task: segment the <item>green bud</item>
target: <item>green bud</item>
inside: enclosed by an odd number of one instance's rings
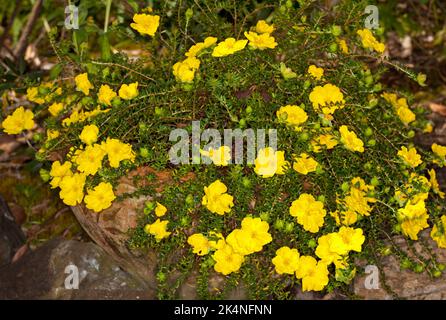
[[[405,258],[401,261],[401,264],[400,265],[401,269],[407,269],[411,268],[412,264],[412,263],[409,259]]]
[[[292,222],[290,222],[286,224],[284,232],[285,231],[287,233],[291,233],[294,229],[294,223]]]
[[[373,130],[369,127],[367,128],[366,129],[364,135],[365,133],[365,136],[369,137],[373,135]]]
[[[262,212],[260,215],[261,220],[268,222],[269,222],[270,218],[270,216],[268,212]]]
[[[332,42],[334,43],[331,43],[329,47],[329,51],[333,53],[337,51],[338,47],[338,44],[336,42]]]
[[[251,106],[247,106],[245,110],[245,111],[247,114],[251,114],[253,110]]]
[[[331,33],[336,37],[341,35],[342,33],[342,29],[341,27],[337,25],[333,25],[331,28]]]
[[[401,233],[401,226],[400,224],[396,224],[395,226],[394,224],[393,231],[396,233]]]
[[[246,120],[247,119],[243,118],[239,120],[239,123],[240,127],[245,127],[246,125]]]
[[[412,130],[408,132],[408,137],[411,138],[415,137],[415,132],[416,131]]]
[[[350,188],[349,184],[348,182],[344,182],[341,186],[342,191],[344,192],[348,192]]]
[[[369,107],[373,108],[374,107],[378,105],[378,99],[374,98],[372,99],[370,99],[369,102]]]
[[[390,247],[385,247],[384,249],[383,247],[382,254],[385,256],[387,256],[391,254],[392,252],[392,248]]]
[[[312,239],[310,239],[307,243],[308,247],[313,248],[314,248],[318,245],[317,244],[316,240]]]
[[[446,266],[443,264],[439,264],[438,263],[437,268],[441,271],[445,270]]]
[[[303,141],[307,141],[309,138],[309,137],[308,133],[304,132],[303,133],[299,135],[299,140]]]
[[[51,177],[48,170],[41,168],[39,171],[40,176],[41,178],[44,182],[48,182],[51,178]]]
[[[248,178],[247,177],[243,177],[242,182],[243,186],[246,188],[252,187],[251,186],[251,180]]]
[[[324,203],[325,201],[325,196],[324,195],[320,195],[317,197],[317,201]]]
[[[43,134],[41,133],[35,133],[34,135],[33,133],[32,139],[34,142],[38,142],[43,140]]]
[[[365,79],[365,83],[367,86],[371,86],[369,85],[373,84],[374,81],[373,76],[369,75],[371,76],[367,76]]]
[[[285,225],[285,222],[283,220],[279,219],[277,219],[274,224],[274,226],[278,231],[279,229],[279,231],[283,229]]]
[[[378,92],[382,90],[382,84],[380,83],[376,84],[375,84],[373,88],[373,91]]]
[[[148,158],[150,156],[150,152],[147,148],[143,147],[142,146],[139,150],[140,156],[144,158]]]
[[[50,89],[45,87],[39,86],[38,89],[39,94],[42,95],[48,95],[46,94],[50,93]]]
[[[144,214],[148,214],[154,210],[156,206],[156,203],[153,201],[146,201],[145,204],[144,210]]]
[[[323,174],[324,172],[324,170],[322,166],[320,165],[319,164],[316,168],[316,174]]]
[[[438,278],[442,276],[442,272],[440,270],[436,270],[433,272],[433,276],[436,278]]]
[[[377,177],[373,177],[371,181],[371,185],[376,187],[377,186],[378,186],[380,182],[378,178]]]
[[[303,87],[304,85],[304,89],[308,89],[311,85],[311,82],[308,80],[305,81]]]
[[[155,107],[155,115],[160,116],[164,115],[165,110],[163,109],[165,108],[159,107]]]
[[[119,107],[122,103],[121,99],[118,97],[116,97],[112,99],[112,106],[117,107]]]
[[[424,270],[424,265],[420,263],[421,264],[416,264],[414,268],[413,267],[413,271],[415,271],[417,273],[422,273]]]
[[[291,8],[292,8],[293,4],[292,0],[287,0],[286,3],[286,7]]]
[[[186,204],[191,205],[195,204],[194,203],[194,198],[192,194],[189,194],[187,195],[185,200]]]
[[[182,226],[186,226],[190,224],[190,220],[188,216],[182,216],[180,220],[180,225]]]
[[[368,139],[367,145],[372,147],[376,145],[376,140],[374,139],[370,139],[369,141]]]
[[[192,8],[188,8],[185,13],[186,21],[188,22],[193,16],[193,12]]]
[[[420,72],[417,76],[417,81],[419,85],[423,87],[427,85],[425,83],[427,79],[427,76],[425,74],[421,73]]]
[[[162,283],[163,282],[165,282],[167,278],[166,274],[164,272],[160,271],[156,274],[156,276],[157,280]]]
[[[368,163],[365,163],[363,167],[365,170],[370,171],[372,168],[372,164],[370,162],[366,162]]]

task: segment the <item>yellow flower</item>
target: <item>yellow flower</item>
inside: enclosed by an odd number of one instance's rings
[[[79,137],[82,142],[88,145],[90,145],[96,142],[98,137],[99,130],[97,126],[95,125],[88,125],[84,127]]]
[[[34,120],[34,113],[30,110],[25,110],[23,106],[21,106],[18,108],[2,122],[2,126],[5,133],[10,134],[18,134],[25,130],[29,130],[33,128],[35,124]]]
[[[145,35],[146,34],[150,36],[154,36],[154,35],[157,30],[159,26],[160,18],[158,15],[140,14],[134,14],[133,19],[134,23],[130,23],[131,29],[132,28],[138,31],[141,35]]]
[[[293,169],[298,172],[304,175],[307,175],[308,173],[316,171],[318,164],[319,163],[307,154],[306,153],[302,153],[299,157],[295,156],[294,158]]]
[[[263,221],[259,218],[245,217],[242,222],[242,228],[233,230],[226,238],[226,243],[232,246],[233,250],[237,253],[243,255],[248,255],[262,250],[263,246],[271,242],[272,238],[269,232],[269,226],[267,222]]]
[[[268,178],[273,176],[276,174],[281,174],[279,175],[285,174],[286,167],[289,165],[289,162],[285,160],[284,151],[274,151],[274,149],[270,147],[266,148],[260,149],[254,163],[255,165],[254,169],[255,173],[259,175],[264,178]]]
[[[438,247],[442,248],[446,248],[446,231],[445,233],[446,227],[446,215],[441,216],[441,222],[439,225],[435,224],[434,225],[430,234],[433,240],[437,242]]]
[[[47,132],[47,140],[49,141],[55,139],[60,136],[60,132],[58,130],[54,130],[48,129]]]
[[[287,106],[282,106],[276,113],[276,114],[279,119],[279,121],[284,121],[289,125],[294,126],[296,130],[300,130],[299,126],[307,121],[308,117],[307,113],[301,108],[295,105],[285,105]]]
[[[344,144],[345,148],[351,151],[356,152],[360,152],[360,153],[364,152],[364,145],[362,140],[358,138],[355,132],[351,131],[349,131],[347,126],[343,125],[342,125],[339,130],[339,131],[341,135],[341,142]]]
[[[226,146],[222,146],[217,149],[210,148],[208,151],[200,150],[200,153],[205,156],[210,158],[214,164],[214,165],[219,166],[226,166],[230,163],[231,159],[231,151],[230,147]]]
[[[315,253],[322,261],[328,265],[334,263],[338,267],[342,267],[343,262],[343,258],[340,254],[334,247],[336,239],[340,237],[338,233],[329,233],[318,238],[318,245],[316,249]]]
[[[416,120],[416,117],[414,113],[408,108],[398,108],[396,111],[398,116],[403,123],[408,124]]]
[[[110,207],[114,199],[116,198],[114,194],[112,185],[109,183],[101,182],[92,190],[88,190],[84,200],[87,208],[92,210],[95,212],[99,212]]]
[[[59,187],[60,187],[60,191],[59,195],[60,197],[66,205],[73,206],[82,202],[84,195],[83,191],[86,177],[85,174],[79,173],[74,173],[76,174],[68,175],[64,176],[60,182]]]
[[[321,146],[325,146],[327,150],[333,149],[338,143],[338,142],[332,134],[321,134],[313,140],[311,142],[312,147],[314,152],[319,153],[321,150]]]
[[[166,220],[164,221],[160,221],[160,219],[157,219],[154,223],[145,225],[144,230],[147,234],[149,234],[154,235],[156,240],[159,241],[169,236],[172,233],[167,231],[167,224],[170,222]]]
[[[192,235],[188,237],[187,243],[193,247],[193,253],[199,255],[199,256],[203,256],[209,253],[211,247],[207,237],[200,233],[198,233]]]
[[[431,147],[432,151],[439,157],[441,158],[445,158],[446,156],[446,146],[438,145],[437,143],[433,143]]]
[[[165,215],[167,211],[167,208],[165,206],[158,202],[156,202],[155,214],[157,217],[161,217]]]
[[[267,33],[269,34],[273,32],[275,28],[274,29],[274,25],[268,25],[265,20],[259,20],[256,25],[255,30],[256,32],[260,34]]]
[[[358,216],[356,212],[352,211],[348,211],[342,212],[334,211],[336,212],[331,212],[330,214],[335,220],[336,221],[336,225],[344,225],[349,226],[355,224],[357,221]]]
[[[258,49],[263,50],[268,48],[271,49],[275,48],[277,45],[274,38],[268,33],[259,34],[249,31],[251,32],[244,32],[245,37],[249,40],[249,46],[255,49]]]
[[[408,149],[407,148],[403,146],[398,152],[397,154],[403,159],[406,164],[414,168],[415,167],[422,163],[421,157],[417,152],[417,150],[413,147],[412,147]]]
[[[310,65],[308,69],[308,73],[314,78],[317,80],[321,80],[324,74],[324,69],[322,68],[320,68],[314,65]]]
[[[105,155],[105,152],[102,147],[98,143],[93,145],[88,145],[84,150],[79,152],[76,157],[74,161],[78,166],[78,170],[86,175],[95,175],[102,166],[102,161]]]
[[[238,271],[244,261],[244,256],[239,254],[235,253],[230,245],[224,244],[221,248],[216,251],[212,256],[216,262],[214,266],[214,270],[225,275]]]
[[[192,82],[195,76],[195,72],[199,69],[200,64],[200,60],[193,56],[192,56],[180,62],[177,62],[173,67],[173,73],[177,80],[181,82],[188,83]]]
[[[314,233],[318,232],[320,227],[322,227],[324,223],[324,218],[326,214],[326,210],[325,210],[322,202],[316,200],[312,195],[306,193],[302,193],[297,200],[293,201],[289,210],[291,216],[296,217],[299,224],[302,225],[305,230]]]
[[[42,98],[38,97],[39,93],[38,87],[31,87],[27,88],[27,99],[32,102],[34,102],[38,104],[42,104],[46,101]]]
[[[105,151],[108,157],[109,162],[111,167],[115,168],[119,167],[121,161],[126,160],[130,160],[128,161],[134,162],[136,156],[132,149],[132,145],[121,142],[117,139],[111,138],[107,138],[107,140],[102,143],[102,147]]]
[[[52,179],[50,184],[52,189],[53,189],[60,186],[59,185],[62,179],[66,176],[72,176],[73,174],[71,170],[72,163],[68,161],[67,161],[62,164],[58,161],[52,162],[52,166],[50,171],[50,175]]]
[[[307,256],[300,256],[299,261],[298,268],[296,272],[296,278],[302,279],[302,291],[320,291],[327,285],[329,280],[328,277],[329,271],[328,273],[327,265],[321,261],[317,262],[313,257]]]
[[[247,45],[248,41],[249,40],[237,40],[233,38],[228,38],[223,41],[219,43],[218,44],[214,49],[212,53],[213,58],[214,57],[222,57],[227,56],[233,54],[238,51],[242,50]]]
[[[368,29],[361,29],[363,30],[358,30],[357,33],[360,37],[362,42],[362,46],[367,49],[372,49],[379,53],[383,53],[385,50],[385,46],[384,44],[379,42],[374,36],[372,32]]]
[[[122,99],[129,100],[134,98],[139,95],[138,86],[138,82],[133,82],[135,83],[127,84],[122,84],[121,88],[119,90],[119,95]]]
[[[195,45],[191,46],[189,50],[185,54],[186,57],[196,57],[201,51],[206,49],[212,46],[213,45],[217,42],[217,38],[213,37],[208,37],[202,42],[196,43]]]
[[[101,85],[101,86],[98,93],[98,99],[99,103],[102,103],[108,106],[112,105],[111,104],[112,99],[116,97],[118,95],[107,85]]]
[[[401,220],[401,227],[404,235],[409,236],[410,239],[414,240],[418,240],[418,233],[423,229],[428,227],[427,221],[429,216],[428,216],[426,208],[424,199],[419,199],[416,201],[408,201],[404,208],[398,209],[398,213],[397,217],[400,222]]]
[[[354,212],[359,214],[363,216],[369,216],[372,209],[368,204],[368,202],[376,202],[375,198],[367,197],[365,193],[360,190],[356,188],[351,188],[349,194],[344,199],[345,204],[350,212]]]
[[[433,191],[440,196],[440,198],[444,199],[445,197],[445,193],[440,190],[439,184],[436,177],[436,173],[434,169],[432,169],[428,171],[430,178],[430,183]]]
[[[209,211],[222,215],[229,212],[233,206],[233,197],[226,193],[227,189],[226,185],[219,180],[216,180],[207,187],[204,187],[205,194],[202,199],[202,204],[206,206]]]
[[[345,103],[343,95],[339,88],[336,86],[331,84],[327,84],[323,86],[316,86],[309,95],[309,99],[312,103],[313,107],[317,112],[321,112],[325,115],[331,115],[338,109],[343,108]]]
[[[62,103],[54,103],[48,107],[48,110],[52,116],[56,117],[62,111],[64,107]]]
[[[338,42],[340,49],[341,47],[341,52],[348,55],[349,51],[346,41],[344,39],[340,39]]]
[[[88,78],[88,74],[87,73],[83,73],[78,75],[75,77],[76,88],[77,90],[82,92],[86,95],[89,95],[89,90],[92,89],[93,89],[93,85],[90,82]]]
[[[342,226],[337,233],[337,236],[333,238],[332,249],[337,253],[341,255],[346,255],[351,251],[362,252],[362,244],[364,243],[365,239],[363,232],[361,228],[354,229],[354,228]]]
[[[279,248],[276,252],[276,256],[272,259],[272,263],[274,264],[276,272],[279,274],[294,274],[298,268],[299,256],[297,249],[291,249],[286,246]]]

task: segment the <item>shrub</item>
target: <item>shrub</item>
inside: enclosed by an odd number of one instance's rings
[[[435,168],[445,165],[445,147],[434,145],[431,152],[417,147],[412,142],[415,133],[432,131],[432,125],[423,116],[424,110],[410,108],[410,93],[388,92],[379,79],[389,67],[423,84],[423,77],[387,60],[382,39],[363,27],[365,3],[345,1],[327,12],[312,1],[299,1],[300,5],[288,1],[276,6],[266,2],[227,18],[233,7],[225,2],[223,10],[205,3],[188,8],[178,5],[175,9],[158,7],[136,14],[131,25],[132,37],[147,48],[139,60],[131,60],[123,53],[113,54],[106,62],[84,57],[76,62],[69,58],[69,52],[59,52],[64,78],[29,86],[26,93],[35,117],[46,131],[36,156],[47,168],[41,172],[69,206],[85,202],[87,208],[99,212],[111,205],[117,180],[130,169],[143,166],[172,170],[177,181],[192,172],[194,177],[182,183],[166,186],[161,194],[151,187],[139,189],[136,193],[150,195],[157,201],[147,203],[139,226],[129,234],[128,246],[157,248],[162,263],[158,275],[162,297],[168,297],[171,291],[164,286],[167,273],[174,269],[187,273],[197,265],[200,273],[199,289],[202,297],[208,297],[206,277],[212,269],[227,276],[227,289],[241,281],[245,283],[252,298],[290,298],[290,287],[299,284],[303,290],[328,291],[345,287],[355,276],[358,258],[377,264],[378,255],[392,252],[409,267],[417,267],[401,250],[386,242],[390,235],[402,234],[410,241],[416,241],[421,230],[434,225],[432,236],[441,247],[445,246],[442,194],[435,179]],[[227,164],[235,155],[231,146],[210,149],[190,143],[190,148],[200,148],[203,159],[211,159],[211,165],[196,164],[189,155],[190,165],[174,165],[168,159],[173,142],[168,139],[173,129],[182,128],[192,135],[192,121],[200,120],[201,128],[230,129],[277,129],[278,149],[264,148],[257,153],[254,164]],[[30,127],[30,117],[17,110],[3,122],[4,131],[14,134]],[[178,263],[170,265],[164,257],[177,247],[188,249]],[[433,257],[423,261],[427,270],[434,271],[439,268]],[[178,10],[173,14],[178,20],[168,18],[165,10]],[[63,161],[49,161],[56,156],[63,156]],[[129,33],[128,24],[117,29]]]

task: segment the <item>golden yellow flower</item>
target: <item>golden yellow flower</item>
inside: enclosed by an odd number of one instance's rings
[[[245,37],[249,40],[249,45],[251,48],[263,50],[268,48],[271,49],[275,48],[277,45],[274,38],[269,34],[268,33],[258,34],[254,32],[250,31],[251,32],[244,32]]]
[[[129,100],[134,98],[139,95],[138,86],[138,82],[133,82],[135,83],[127,84],[122,84],[121,88],[119,90],[119,95],[122,99]]]
[[[114,194],[112,185],[109,183],[101,182],[93,190],[89,189],[87,192],[87,194],[84,199],[87,208],[92,210],[95,212],[99,212],[110,207],[114,199],[116,198]]]
[[[90,82],[88,78],[88,74],[87,73],[84,73],[80,74],[75,77],[75,81],[77,90],[82,92],[86,95],[89,95],[89,90],[92,89],[93,89],[93,85]]]
[[[170,222],[166,220],[164,221],[160,221],[160,219],[157,219],[154,223],[150,224],[148,224],[144,227],[144,231],[148,234],[154,235],[156,240],[159,241],[169,236],[172,233],[167,231],[167,224]]]
[[[325,210],[322,202],[316,200],[312,195],[306,193],[302,193],[297,200],[293,201],[289,210],[291,216],[296,217],[299,224],[303,226],[305,230],[314,233],[318,232],[320,227],[322,227],[324,223],[324,218],[326,214],[326,210]]]
[[[133,29],[137,30],[140,34],[144,35],[146,34],[150,36],[154,36],[159,26],[160,18],[158,15],[142,14],[134,14],[133,19],[134,23],[129,24]]]
[[[254,163],[255,165],[254,169],[255,173],[259,175],[264,178],[268,178],[273,176],[276,174],[282,175],[285,174],[285,169],[289,166],[289,162],[285,160],[284,151],[274,151],[274,149],[270,147],[260,149]]]
[[[30,110],[26,110],[21,106],[18,108],[2,122],[3,131],[8,134],[18,134],[25,130],[29,130],[33,128],[35,124],[34,120],[34,113]]]
[[[82,202],[84,195],[83,191],[86,177],[84,173],[76,173],[72,175],[67,175],[62,178],[59,185],[60,189],[60,194],[59,192],[60,197],[66,205],[74,206]]]
[[[267,33],[269,34],[273,32],[274,30],[275,29],[273,24],[269,25],[267,24],[265,20],[259,20],[256,25],[255,30],[256,32],[260,34]]]
[[[48,111],[49,111],[51,115],[55,117],[59,115],[59,114],[63,109],[64,107],[62,103],[56,103],[56,102],[54,103],[48,107]]]
[[[319,163],[307,154],[306,153],[302,153],[299,157],[295,156],[294,158],[293,169],[298,172],[304,175],[307,175],[308,173],[316,171],[318,164]]]
[[[157,217],[161,217],[165,215],[167,211],[167,208],[165,206],[158,202],[156,202],[155,214]]]
[[[203,188],[205,193],[202,199],[202,204],[206,206],[209,211],[222,215],[229,212],[233,206],[233,197],[226,193],[227,189],[226,185],[219,180],[216,180],[208,186]]]
[[[203,234],[199,233],[192,235],[188,237],[187,243],[191,245],[193,248],[193,253],[194,253],[200,256],[203,256],[209,253],[211,246],[207,238]]]
[[[248,42],[248,40],[237,40],[233,38],[228,38],[223,41],[219,43],[218,44],[214,49],[212,53],[213,58],[214,57],[222,57],[230,55],[245,48]]]
[[[107,138],[107,140],[101,144],[102,148],[106,152],[111,167],[115,168],[119,167],[121,161],[126,160],[130,160],[128,161],[134,162],[136,156],[133,150],[131,145],[124,143],[117,139],[111,138]]]
[[[99,103],[102,103],[108,106],[112,105],[111,104],[112,99],[116,97],[118,95],[107,85],[101,85],[101,86],[98,93],[98,99]]]
[[[339,131],[341,135],[341,142],[344,144],[345,148],[351,151],[356,152],[360,152],[360,153],[364,152],[364,145],[362,140],[358,138],[355,132],[351,131],[349,131],[347,126],[343,125],[342,125],[339,130]]]
[[[283,106],[276,112],[277,118],[278,116],[279,121],[284,121],[289,125],[294,126],[296,130],[300,130],[300,125],[301,125],[307,121],[308,117],[307,113],[301,108],[295,105],[285,105],[287,106]]]
[[[274,264],[276,272],[279,274],[294,274],[298,268],[299,256],[297,249],[292,249],[286,246],[279,248],[276,252],[276,256],[272,259],[272,263]]]
[[[324,69],[322,68],[320,68],[314,65],[310,65],[308,69],[308,74],[312,75],[311,76],[317,80],[321,80],[324,74]]]
[[[82,142],[88,145],[90,145],[96,142],[98,137],[99,129],[96,125],[88,125],[84,127],[79,137]]]
[[[413,147],[407,149],[404,145],[397,153],[399,157],[401,157],[406,164],[414,168],[415,167],[422,163],[421,157],[417,152],[417,150]]]

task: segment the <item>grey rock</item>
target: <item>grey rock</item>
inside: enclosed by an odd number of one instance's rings
[[[109,256],[99,247],[92,243],[84,243],[72,240],[68,241],[59,238],[51,241],[36,250],[29,253],[16,262],[0,269],[0,299],[151,299],[155,298],[155,292],[148,287],[146,283],[121,270],[113,259]]]
[[[0,196],[0,267],[4,266],[10,263],[13,257],[18,250],[24,245],[25,241],[25,236],[19,226],[15,222],[15,220],[5,200]]]
[[[353,286],[355,294],[365,299],[388,300],[398,298],[417,300],[429,300],[446,299],[446,274],[443,272],[442,276],[438,278],[431,277],[427,272],[417,273],[411,270],[402,270],[400,267],[400,262],[392,255],[380,257],[381,268],[385,276],[385,283],[390,287],[386,290],[381,282],[377,289],[366,289],[366,279],[367,275],[355,278]],[[446,250],[437,247],[436,243],[429,236],[430,230],[424,230],[420,235],[421,240],[426,242],[436,255],[438,263],[446,263]],[[397,245],[411,257],[415,256],[409,249],[406,240],[402,237],[394,237],[392,241]],[[428,254],[419,241],[414,243],[413,247],[418,256],[428,257]]]

